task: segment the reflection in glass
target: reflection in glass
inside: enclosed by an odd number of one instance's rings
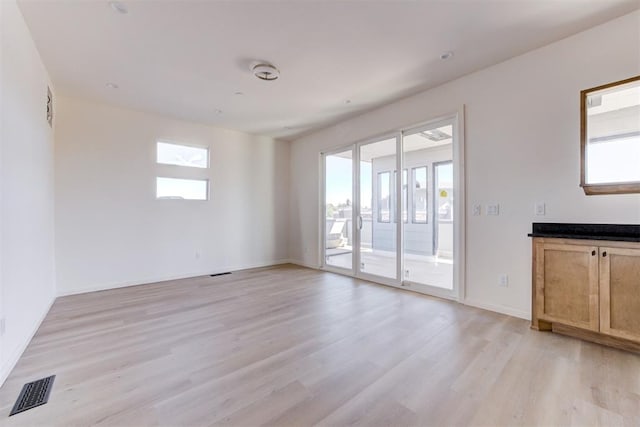
[[[353,238],[352,209],[353,192],[352,185],[353,178],[352,149],[342,152],[325,156],[325,246],[325,265],[348,269],[352,269]]]
[[[414,188],[413,189],[413,206],[412,221],[415,223],[428,223],[427,210],[427,167],[412,168]]]
[[[359,213],[361,217],[360,240],[360,260],[359,271],[372,275],[395,279],[397,275],[397,224],[391,219],[396,217],[395,210],[395,189],[392,190],[393,173],[396,168],[396,156],[397,142],[396,137],[359,146],[360,162],[360,195],[361,209]]]
[[[586,153],[586,184],[595,184],[636,182],[640,181],[640,79],[629,83],[591,92],[586,97],[587,128]]]

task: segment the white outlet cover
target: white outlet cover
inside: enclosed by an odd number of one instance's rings
[[[544,202],[539,202],[534,205],[534,211],[537,216],[544,216],[546,213],[546,206]]]
[[[486,204],[486,214],[488,215],[492,215],[496,216],[499,215],[499,204],[496,203]]]
[[[508,279],[508,275],[504,274],[503,274],[499,276],[499,286],[504,287],[508,287],[508,283],[509,283]]]

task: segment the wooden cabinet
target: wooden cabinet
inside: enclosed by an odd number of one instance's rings
[[[599,265],[600,289],[600,332],[620,338],[628,339],[640,342],[640,249],[626,248],[602,247]]]
[[[540,284],[536,287],[537,299],[537,312],[539,318],[552,322],[556,321],[572,326],[598,331],[599,325],[598,246],[551,243],[543,243],[536,246],[536,282]]]
[[[616,346],[617,340],[624,340],[622,347],[629,349],[637,349],[628,342],[640,344],[640,243],[535,237],[533,241],[533,287],[532,328],[540,330],[582,331],[580,337]]]

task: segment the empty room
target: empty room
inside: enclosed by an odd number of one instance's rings
[[[8,426],[421,426],[640,426],[640,0],[308,0],[0,0],[0,426]]]

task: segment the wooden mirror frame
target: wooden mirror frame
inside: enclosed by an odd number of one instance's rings
[[[621,194],[640,193],[640,181],[619,183],[589,184],[586,183],[586,156],[587,134],[587,110],[586,106],[587,96],[592,92],[610,88],[640,80],[640,75],[627,79],[580,91],[580,146],[581,178],[580,185],[583,189],[586,195],[613,194]]]

